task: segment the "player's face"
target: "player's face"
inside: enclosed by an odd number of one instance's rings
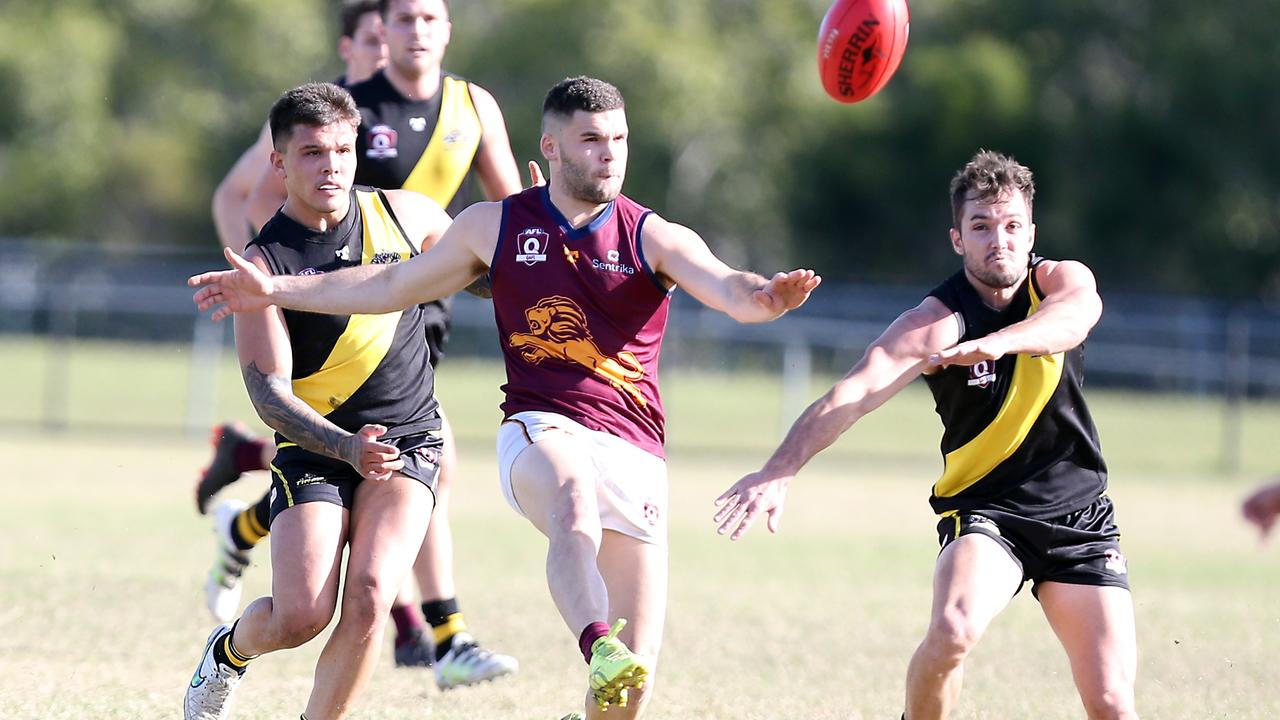
[[[386,63],[386,53],[383,37],[382,21],[378,12],[372,11],[361,16],[353,36],[340,38],[339,52],[346,64],[345,78],[348,85],[363,81],[371,76]]]
[[[356,169],[356,129],[350,123],[339,122],[319,127],[296,125],[283,153],[273,153],[273,162],[283,175],[290,199],[299,203],[319,214],[345,212]]]
[[[451,26],[444,0],[392,0],[383,26],[389,61],[402,74],[415,78],[425,73],[437,73],[451,36]]]
[[[628,130],[624,109],[618,109],[599,113],[576,111],[569,121],[558,128],[552,150],[556,157],[547,158],[559,166],[558,178],[570,196],[586,202],[601,204],[612,201],[619,194],[624,180],[628,153]]]
[[[1020,191],[1011,191],[999,197],[996,202],[984,204],[972,199],[966,200],[960,228],[951,229],[951,239],[954,250],[964,258],[964,267],[970,276],[989,287],[997,289],[1009,288],[1021,283],[1027,272],[1030,252],[1034,243],[1035,228],[1031,222],[1025,199]]]

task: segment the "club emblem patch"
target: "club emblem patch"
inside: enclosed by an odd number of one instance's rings
[[[519,233],[516,237],[517,250],[516,261],[531,266],[539,262],[543,262],[547,259],[546,252],[549,241],[549,233],[540,228],[527,228]]]
[[[986,360],[982,360],[969,367],[969,377],[967,382],[967,386],[974,387],[986,388],[996,381],[995,365],[992,361]]]
[[[367,134],[367,157],[374,159],[390,159],[398,156],[397,144],[398,136],[397,132],[389,126],[384,124],[379,124],[372,127]]]

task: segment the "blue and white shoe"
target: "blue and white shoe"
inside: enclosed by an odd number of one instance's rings
[[[230,717],[231,696],[242,678],[243,673],[228,665],[215,661],[213,649],[215,642],[222,641],[231,631],[231,626],[223,624],[215,628],[209,637],[199,663],[186,691],[184,706],[184,720],[225,720]]]

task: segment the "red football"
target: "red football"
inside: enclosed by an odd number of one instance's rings
[[[905,0],[835,0],[823,19],[818,39],[818,58],[819,72],[825,91],[836,100],[845,103],[854,103],[871,97],[886,84],[900,64],[908,40],[909,24],[908,9]]]

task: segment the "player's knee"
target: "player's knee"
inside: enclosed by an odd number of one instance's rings
[[[552,516],[552,520],[557,531],[563,533],[584,535],[598,540],[601,532],[598,507],[596,501],[594,484],[590,481],[571,479],[560,487]]]
[[[1094,692],[1082,693],[1082,698],[1088,717],[1092,720],[1137,720],[1137,715],[1132,684],[1122,679],[1117,679],[1107,687]]]
[[[925,641],[932,657],[959,662],[976,646],[982,635],[983,628],[962,611],[954,610],[945,613],[931,624]]]
[[[381,581],[377,578],[367,574],[361,574],[355,577],[347,577],[344,592],[341,623],[349,624],[354,623],[364,628],[372,629],[385,621],[399,589],[394,584]]]
[[[316,637],[331,622],[335,608],[317,604],[276,607],[276,626],[277,644],[284,648],[293,648],[303,645]]]

